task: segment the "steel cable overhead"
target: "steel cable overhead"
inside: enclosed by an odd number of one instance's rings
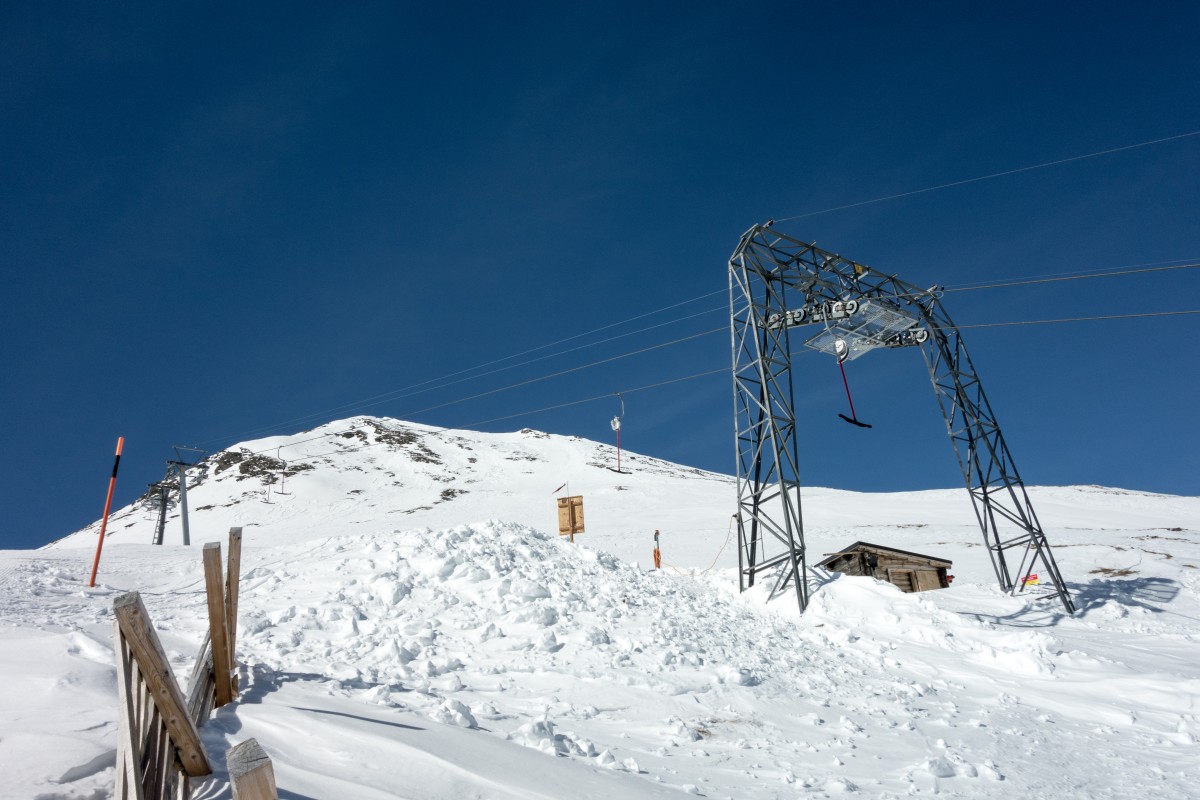
[[[601,395],[562,403],[484,420],[479,420],[430,432],[425,436],[439,436],[453,431],[466,430],[483,425],[584,404],[603,400],[610,401],[614,395],[611,391]],[[632,394],[668,385],[728,372],[727,366],[716,369],[628,389],[620,390],[621,394]],[[300,456],[297,460],[303,460],[356,451],[376,446],[381,443],[377,442],[322,453]],[[333,433],[296,443],[300,444],[335,434]],[[257,454],[268,451],[252,451]]]
[[[1200,310],[1179,310],[1177,311],[1151,312],[1116,315],[1108,315],[1053,319],[971,324],[954,326],[955,330],[978,328],[1049,324],[1088,321],[1096,321],[1188,315],[1200,314]]]
[[[1191,259],[1185,260],[1180,259],[1162,266],[1135,265],[1140,268],[1121,267],[1103,271],[1062,273],[1024,278],[1013,278],[990,283],[980,282],[958,286],[936,287],[936,291],[942,293],[950,293],[1052,283],[1057,282],[1100,278],[1175,270],[1200,268],[1200,261]],[[916,297],[921,295],[913,294],[901,295],[896,297]],[[1177,261],[1186,261],[1189,263],[1174,263]]]
[[[952,326],[956,330],[982,328],[1051,324],[1090,321],[1102,321],[1188,315],[1200,315],[1200,309],[1037,320],[1028,320],[960,325]],[[424,410],[404,412],[403,417],[501,392],[524,385],[584,369],[631,355],[662,348],[684,341],[727,330],[722,327],[627,354],[584,365],[469,397],[461,398]],[[464,430],[477,426],[604,400],[611,400],[613,391],[604,394],[463,424],[442,429],[425,434],[433,436],[456,430]],[[628,389],[619,390],[621,394],[630,394],[729,371],[727,366],[686,376]],[[346,433],[348,429],[325,433],[285,445],[266,448],[249,453],[256,455],[277,450],[281,447],[292,447]],[[375,444],[351,447],[319,454],[302,456],[301,459],[314,458],[337,453],[353,452]],[[795,355],[805,354],[816,351],[804,350]]]
[[[316,419],[324,415],[363,407],[377,400],[396,399],[397,394],[499,363],[592,334],[696,301],[724,293],[724,288],[591,330],[445,375],[385,393],[269,425],[198,442],[204,444],[222,441],[233,441],[244,436],[265,433],[275,428]],[[1173,141],[1200,136],[1200,130],[1184,133],[1012,169],[834,207],[775,219],[782,222],[897,199],[1082,160]],[[965,291],[972,287],[959,287],[948,291]]]
[[[776,218],[775,222],[784,222],[908,197],[1040,169],[1168,142],[1200,135],[1200,130],[1185,133],[1075,156],[1017,168],[890,195],[856,202],[791,216]]]
[[[954,330],[997,327],[1050,324],[1089,321],[1101,321],[1186,315],[1200,315],[1200,309],[1188,310],[1036,320],[1028,320],[960,325],[953,326]],[[478,426],[580,405],[612,399],[613,392],[606,392],[599,395],[452,426],[423,434],[429,436],[439,436],[453,431],[473,429]],[[729,372],[728,366],[670,379],[646,385],[620,390],[620,394],[631,394],[700,378]],[[381,444],[377,442],[371,444],[354,446],[321,453],[299,456],[297,460],[313,459],[343,453],[354,452]],[[292,447],[346,433],[348,429],[327,433],[282,446]],[[278,446],[249,452],[256,455],[278,450]],[[579,366],[566,372],[574,372],[603,362]],[[691,339],[725,329],[721,328],[686,338]],[[473,398],[462,398],[443,405],[457,404]],[[485,394],[496,393],[522,384],[516,384],[510,387],[504,387]],[[669,342],[649,349],[658,349],[678,342]],[[564,373],[555,373],[535,380],[544,380]],[[805,350],[794,355],[800,355],[816,351]],[[410,414],[421,412],[406,412]]]
[[[364,408],[393,400],[406,398],[455,385],[480,378],[564,355],[594,346],[607,343],[676,323],[715,312],[726,310],[727,306],[721,307],[700,312],[626,333],[593,342],[524,361],[504,367],[469,376],[430,387],[389,397],[369,403],[359,404],[355,408]],[[646,351],[638,350],[596,363],[605,363],[609,360],[613,360]],[[651,350],[696,337],[685,337],[687,338],[651,347],[646,350]],[[412,413],[418,413],[442,406],[435,406],[428,409],[423,409]],[[575,369],[581,369],[592,365],[586,365]],[[534,379],[540,380],[545,378]]]
[[[1023,279],[1014,279],[990,284],[978,285],[966,285],[959,287],[943,289],[947,292],[957,292],[1049,283],[1076,280],[1158,272],[1182,269],[1190,269],[1200,267],[1200,262],[1193,262],[1173,265],[1131,269],[1125,269],[1087,274],[1080,274]]]
[[[721,326],[690,335],[592,362],[532,378],[505,386],[420,409],[402,412],[405,417],[423,413],[529,385],[648,352],[654,351],[728,330],[726,326]],[[333,431],[283,446],[290,447],[340,434],[347,431]],[[256,454],[268,452],[278,447],[270,447],[263,450],[251,452]],[[610,392],[603,396],[611,399],[612,393]],[[639,391],[647,387],[642,387],[631,391]]]
[[[1172,267],[1176,266],[1187,268],[1200,265],[1200,256],[1191,258],[1169,259],[1157,261],[1137,263],[1102,269],[1080,270],[1056,273],[1047,273],[1036,275],[1028,275],[988,279],[963,284],[958,288],[969,288],[989,283],[1006,284],[1013,282],[1045,278],[1068,277],[1101,277],[1127,270],[1137,271],[1141,268]]]
[[[597,333],[634,320],[724,293],[724,288],[629,318],[462,370],[348,404],[229,436],[205,440],[201,444],[217,441],[236,441],[235,437],[267,432],[292,423],[315,419],[330,411],[357,410],[447,387],[601,344],[636,335],[681,321],[728,310],[724,305],[561,351],[434,386],[429,384],[550,347]],[[1200,267],[1200,260],[1174,259],[1170,263],[1152,262],[1089,272],[1038,275],[980,285],[965,285],[941,288],[945,292],[959,292],[1157,272]],[[726,325],[689,336],[616,355],[608,358],[420,409],[402,412],[401,416],[419,414],[487,396],[625,358],[671,346],[726,330]],[[1195,314],[1189,311],[1092,317],[988,323],[961,327],[999,327],[1108,319],[1125,319],[1152,316],[1174,316]],[[318,439],[337,434],[333,432],[314,437]]]
[[[724,294],[727,289],[720,289],[590,330],[460,370],[356,401],[298,417],[224,436],[203,440],[197,444],[205,444],[236,439],[243,436],[264,433],[283,426],[316,419],[330,413],[367,407],[372,404],[422,393],[401,394],[440,381],[577,339],[720,294]],[[537,361],[644,332],[663,326],[727,308],[724,304],[708,311],[690,315],[560,352],[506,367],[426,389],[421,391],[429,391],[527,364]]]

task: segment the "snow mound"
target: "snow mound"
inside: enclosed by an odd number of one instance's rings
[[[228,796],[220,753],[252,735],[271,753],[282,795],[312,797],[660,798],[687,794],[725,798],[957,796],[1002,798],[1046,794],[1048,774],[1060,798],[1131,797],[1151,789],[1159,800],[1191,797],[1200,745],[1200,500],[1086,487],[1035,487],[1030,490],[1080,610],[1070,619],[1057,607],[999,593],[967,497],[961,490],[872,495],[804,488],[806,540],[811,552],[835,552],[862,539],[950,558],[958,578],[950,590],[911,595],[867,578],[837,577],[815,588],[807,614],[799,617],[790,587],[768,601],[772,579],[737,595],[738,550],[729,516],[736,503],[733,479],[629,454],[633,475],[611,473],[612,447],[535,431],[495,434],[446,431],[384,419],[357,417],[302,434],[247,443],[206,461],[191,489],[193,543],[220,540],[231,525],[244,529],[238,649],[241,693],[200,731],[218,771],[197,790],[205,797]],[[0,664],[10,688],[0,702],[0,796],[83,799],[110,792],[116,725],[111,602],[122,591],[141,590],[176,674],[186,677],[207,627],[199,547],[180,547],[178,507],[170,507],[164,547],[149,546],[157,515],[141,502],[113,514],[96,589],[86,587],[95,527],[38,552],[0,552]],[[586,497],[588,531],[574,543],[540,531],[556,530],[555,486]],[[646,572],[656,527],[662,531],[664,570]]]

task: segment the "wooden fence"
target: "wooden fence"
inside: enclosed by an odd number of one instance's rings
[[[138,592],[120,596],[114,603],[119,710],[115,797],[119,800],[136,799],[186,798],[190,796],[189,778],[211,774],[211,767],[198,734],[196,723],[188,714],[182,695],[174,679],[161,644]]]
[[[214,709],[230,702],[238,693],[235,654],[242,530],[230,529],[227,567],[223,576],[220,543],[205,544],[203,553],[209,629],[195,664],[186,701],[175,680],[163,648],[138,592],[123,595],[114,600],[114,631],[118,678],[119,718],[115,797],[119,800],[187,800],[191,793],[191,779],[208,775],[212,769],[197,731]],[[243,800],[263,800],[276,798],[270,762],[255,740],[249,740],[228,751],[235,759],[238,775],[235,780],[233,763],[230,770],[234,797]]]

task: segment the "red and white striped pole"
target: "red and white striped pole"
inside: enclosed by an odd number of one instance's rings
[[[105,503],[97,547],[88,587],[94,587],[108,520],[121,455],[124,441],[124,437],[119,437],[117,442],[115,458]]]

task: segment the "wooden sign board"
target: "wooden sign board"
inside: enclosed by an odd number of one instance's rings
[[[558,522],[560,535],[572,535],[584,532],[583,496],[572,496],[568,497],[558,498]]]

